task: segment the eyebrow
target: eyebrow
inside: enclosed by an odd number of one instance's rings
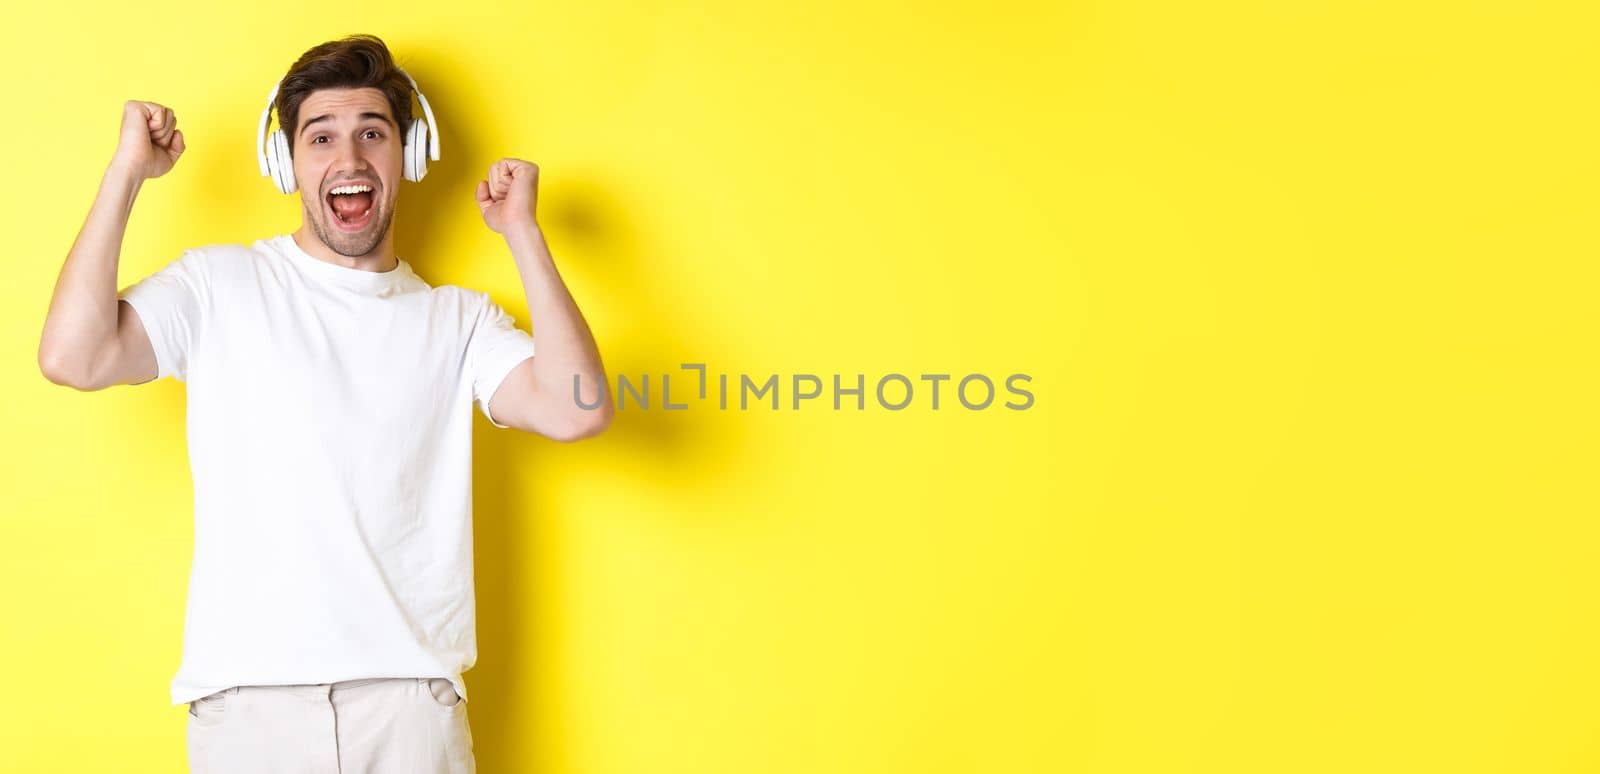
[[[390,126],[395,125],[386,114],[374,112],[362,112],[359,117],[359,121],[364,121],[368,119],[376,119],[381,121]],[[314,124],[322,121],[334,119],[334,114],[325,114],[313,118],[309,120],[302,126],[300,134],[303,135]]]

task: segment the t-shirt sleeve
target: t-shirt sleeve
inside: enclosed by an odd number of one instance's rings
[[[482,310],[477,316],[476,326],[471,337],[467,361],[471,374],[474,398],[492,425],[499,428],[510,427],[495,420],[489,410],[489,403],[496,390],[511,370],[523,361],[533,356],[535,349],[532,335],[516,327],[514,318],[490,299],[487,293],[480,293]]]
[[[157,379],[170,376],[180,381],[187,381],[190,356],[197,340],[204,328],[210,288],[201,254],[193,250],[187,250],[160,270],[140,280],[119,294],[119,299],[127,301],[135,310],[154,350],[158,366]]]

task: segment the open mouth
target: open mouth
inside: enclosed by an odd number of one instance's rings
[[[361,184],[348,184],[332,188],[325,198],[335,226],[343,231],[359,231],[370,223],[374,206],[375,189],[371,185]]]

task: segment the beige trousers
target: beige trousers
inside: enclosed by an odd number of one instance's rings
[[[234,686],[190,703],[187,731],[188,760],[191,774],[476,774],[466,707],[449,680],[442,678],[375,678],[323,684]]]

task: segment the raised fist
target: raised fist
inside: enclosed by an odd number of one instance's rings
[[[486,179],[479,182],[475,196],[486,224],[491,230],[506,236],[509,230],[518,227],[536,227],[536,210],[538,166],[531,162],[514,158],[504,158],[491,165]]]
[[[124,104],[119,143],[113,163],[123,165],[143,179],[156,178],[171,170],[185,148],[182,132],[177,130],[175,115],[171,109],[153,102],[130,100]]]

